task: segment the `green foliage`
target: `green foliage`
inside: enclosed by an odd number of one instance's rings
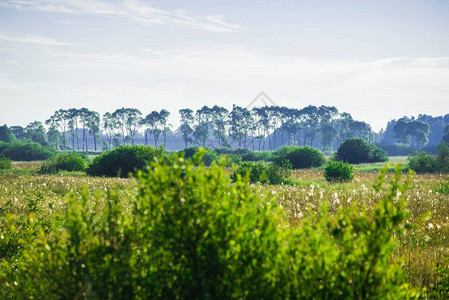
[[[273,298],[283,292],[276,288],[280,278],[276,276],[277,264],[283,262],[278,254],[282,247],[281,239],[282,235],[278,226],[280,216],[274,203],[268,203],[266,197],[260,199],[253,194],[245,181],[237,180],[234,185],[230,185],[228,177],[223,168],[214,164],[207,170],[201,163],[196,169],[194,165],[200,163],[204,150],[200,150],[201,155],[196,155],[191,162],[176,158],[173,167],[159,166],[148,174],[138,175],[141,184],[136,212],[136,225],[146,243],[139,244],[139,251],[146,254],[137,265],[137,271],[143,290],[139,294],[146,298],[179,298],[190,299],[251,297],[256,298],[266,297]]]
[[[2,154],[14,161],[23,161],[44,160],[49,158],[57,152],[49,148],[43,146],[37,143],[20,141],[16,141],[11,143],[0,143],[0,154]]]
[[[143,146],[139,145],[131,146],[121,146],[110,151],[106,151],[100,155],[95,157],[92,162],[88,167],[86,171],[89,175],[97,176],[120,177],[128,177],[130,173],[133,173],[137,170],[142,169],[153,161],[156,160],[167,160],[169,159],[168,155],[163,148],[156,148],[149,146]]]
[[[436,192],[443,194],[449,194],[449,179],[447,179],[447,180],[437,187],[435,189]]]
[[[216,152],[215,151],[208,148],[201,148],[197,146],[191,146],[193,147],[188,147],[183,150],[178,152],[178,154],[184,153],[184,157],[187,158],[192,158],[195,154],[199,152],[200,149],[205,149],[205,153],[202,157],[202,161],[206,166],[210,166],[214,161],[218,163],[218,156]]]
[[[443,141],[440,145],[436,156],[429,154],[425,152],[418,152],[408,156],[408,167],[413,170],[417,173],[449,173],[449,147]]]
[[[74,152],[75,153],[70,153],[60,154],[52,157],[45,161],[38,171],[38,173],[43,174],[54,174],[60,171],[83,171],[87,168],[87,164],[85,159],[79,154]]]
[[[341,161],[329,161],[326,166],[324,176],[327,181],[332,182],[348,182],[352,181],[354,176],[353,167],[352,165]]]
[[[268,180],[266,172],[267,172],[267,166],[262,163],[258,162],[259,163],[251,162],[243,162],[243,163],[239,165],[237,170],[235,170],[231,176],[232,181],[236,182],[238,178],[242,178],[246,176],[248,176],[249,180],[250,183],[254,183],[258,182],[263,183],[268,183]]]
[[[317,149],[312,147],[307,146],[303,147],[291,147],[285,146],[278,149],[274,154],[274,162],[280,163],[285,160],[288,160],[292,165],[293,169],[300,169],[305,168],[318,167],[322,166],[325,162],[325,158],[324,154]]]
[[[442,141],[446,143],[447,144],[449,144],[449,124],[446,124],[443,130],[443,136]]]
[[[269,151],[253,151],[247,148],[239,148],[235,149],[226,147],[219,147],[214,149],[214,151],[218,154],[225,154],[229,156],[233,155],[237,155],[242,157],[241,158],[243,162],[248,161],[271,161],[273,158],[273,153],[275,152]]]
[[[272,163],[268,164],[264,164],[259,162],[244,162],[238,166],[238,169],[234,171],[231,177],[232,181],[235,182],[240,178],[248,176],[250,183],[255,183],[257,182],[269,184],[279,184],[286,183],[286,181],[291,175],[291,165],[289,161],[285,160],[282,164]]]
[[[372,215],[367,212],[365,207],[355,204],[349,207],[340,209],[337,215],[330,216],[325,206],[317,216],[310,216],[295,233],[289,244],[293,248],[291,270],[296,273],[292,278],[293,291],[300,291],[299,298],[307,299],[318,298],[326,299],[333,298],[369,299],[388,298],[392,299],[405,298],[408,291],[404,289],[400,266],[391,263],[391,255],[395,245],[394,237],[400,234],[403,229],[403,223],[407,217],[406,204],[403,196],[409,184],[409,180],[401,183],[401,168],[397,167],[389,189],[385,191],[387,197],[378,203]],[[386,173],[384,168],[375,187],[376,191],[381,191]]]
[[[10,159],[6,157],[2,154],[0,154],[0,170],[4,170],[11,169],[12,164]]]
[[[436,278],[437,282],[436,287],[432,294],[435,298],[446,299],[448,299],[447,298],[449,294],[449,256],[445,255],[442,259],[442,261],[437,265],[436,270]]]
[[[16,140],[16,138],[8,126],[6,124],[2,126],[0,126],[0,141],[6,142],[7,143],[12,142]]]
[[[436,161],[434,156],[421,151],[408,156],[408,165],[410,169],[414,170],[417,174],[424,173],[432,173],[436,172],[438,168],[436,164]]]
[[[343,161],[354,164],[374,162],[381,162],[388,161],[388,157],[386,152],[372,144],[369,143],[363,139],[359,138],[349,138],[341,144],[337,151],[336,160]]]
[[[407,299],[413,295],[405,283],[400,266],[391,259],[397,242],[396,237],[402,234],[407,216],[405,198],[409,180],[401,181],[401,168],[397,168],[388,190],[382,187],[387,171],[383,169],[374,189],[385,196],[372,211],[356,203],[331,213],[324,204],[318,214],[310,213],[295,226],[287,223],[281,208],[271,196],[253,192],[246,179],[238,176],[234,184],[230,184],[223,160],[207,169],[201,161],[204,150],[200,150],[190,161],[176,155],[171,164],[153,163],[147,172],[137,171],[138,191],[136,198],[125,200],[127,207],[133,207],[132,212],[122,208],[124,204],[111,190],[102,203],[95,195],[90,197],[86,188],[69,197],[67,211],[55,218],[56,222],[48,223],[45,217],[37,218],[34,213],[21,217],[10,214],[8,203],[1,209],[0,270],[0,298],[69,299],[79,298],[112,299],[134,298],[139,299],[227,299],[231,298],[254,299],[381,299]],[[40,211],[40,201],[32,205],[33,211]],[[444,287],[445,272],[441,272],[440,286]]]

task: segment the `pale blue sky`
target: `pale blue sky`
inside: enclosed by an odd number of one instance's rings
[[[347,111],[357,119],[368,121],[377,131],[393,118],[421,113],[440,115],[449,113],[449,1],[260,1],[222,1],[204,0],[176,1],[24,0],[0,0],[0,124],[24,125],[36,119],[44,122],[56,109],[84,106],[102,113],[124,106],[139,108],[144,114],[165,108],[173,113],[172,123],[177,123],[177,110],[187,107],[196,109],[204,105],[221,105],[230,109],[234,103],[245,107],[263,89],[278,105],[301,108],[307,105],[334,105],[341,111]]]

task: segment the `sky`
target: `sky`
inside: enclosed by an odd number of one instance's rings
[[[24,126],[35,120],[45,121],[59,108],[85,107],[103,113],[123,107],[136,107],[145,115],[154,110],[168,109],[171,113],[171,123],[178,126],[178,109],[218,105],[231,109],[233,104],[245,107],[263,90],[277,105],[298,108],[310,105],[336,106],[340,112],[349,112],[356,119],[368,122],[376,131],[384,128],[389,120],[420,114],[443,115],[449,113],[449,0],[348,1],[226,0],[153,1],[133,0],[0,0],[0,124]]]

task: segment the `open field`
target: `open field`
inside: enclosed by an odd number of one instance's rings
[[[0,215],[12,214],[20,219],[31,213],[38,219],[58,223],[62,222],[58,216],[64,215],[68,207],[68,195],[72,194],[77,198],[81,198],[83,188],[87,186],[88,204],[93,210],[102,210],[106,204],[105,199],[111,189],[120,199],[122,209],[130,213],[132,209],[126,200],[137,196],[137,183],[135,179],[106,178],[88,177],[81,173],[64,173],[57,175],[36,175],[32,173],[40,166],[40,162],[13,162],[13,170],[0,175]],[[412,225],[412,229],[405,231],[404,235],[399,237],[400,245],[394,257],[402,266],[408,279],[414,286],[431,291],[437,283],[436,268],[442,261],[443,256],[449,254],[449,195],[442,187],[449,185],[449,175],[413,175],[412,184],[406,194],[410,215],[407,222]],[[330,213],[335,213],[339,207],[357,205],[369,211],[385,194],[373,191],[372,185],[378,176],[378,172],[368,172],[356,171],[353,183],[331,184],[324,179],[322,170],[298,170],[293,172],[292,177],[300,182],[298,186],[286,186],[252,185],[253,192],[257,194],[269,193],[275,198],[279,206],[282,206],[291,225],[295,225],[310,211],[315,211],[324,203],[328,205]],[[363,166],[358,166],[355,170],[380,168],[381,164],[368,164]],[[403,162],[403,158],[398,158],[396,162]],[[387,173],[387,178],[394,175]]]

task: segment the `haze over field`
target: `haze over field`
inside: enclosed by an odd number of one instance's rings
[[[443,1],[209,1],[172,1],[0,0],[0,122],[12,125],[25,125],[35,120],[44,121],[59,108],[84,107],[103,113],[123,106],[139,108],[144,114],[164,108],[172,112],[171,121],[177,128],[179,118],[177,110],[187,107],[196,109],[206,105],[219,105],[230,109],[234,103],[246,107],[262,89],[280,106],[301,107],[309,105],[329,105],[350,113],[357,119],[368,122],[377,131],[391,119],[423,113],[441,115],[449,112],[449,1]]]

